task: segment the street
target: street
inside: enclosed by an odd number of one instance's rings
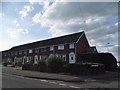
[[[66,86],[60,85],[51,81],[51,82],[46,81],[48,80],[42,80],[36,79],[26,78],[18,76],[11,75],[3,74],[3,80],[2,78],[3,83],[1,84],[3,84],[3,88],[69,88]]]
[[[2,88],[81,88],[77,86],[79,85],[77,85],[72,83],[69,83],[61,81],[51,80],[40,79],[36,79],[24,77],[14,75],[7,73],[4,72],[5,69],[3,69],[2,78]]]
[[[85,88],[118,88],[118,82],[117,80],[109,82],[108,81],[100,82],[96,81],[90,82],[77,82],[79,83],[68,82],[53,80],[41,79],[29,78],[15,75],[9,74],[8,70],[9,72],[8,68],[3,68],[2,77],[2,88],[80,88],[78,89],[82,88],[82,90]],[[90,90],[92,89],[88,89],[86,90]]]

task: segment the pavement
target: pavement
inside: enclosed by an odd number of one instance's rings
[[[56,80],[70,82],[82,82],[85,80],[83,79],[82,78],[68,75],[55,74],[51,73],[41,72],[33,71],[21,70],[21,68],[6,67],[2,67],[7,69],[3,69],[2,72],[5,73],[6,73],[14,75],[26,77],[33,78],[41,79]]]
[[[50,73],[42,72],[32,71],[22,70],[22,68],[20,67],[2,67],[7,69],[3,69],[2,72],[5,73],[6,73],[19,76],[31,78],[41,79],[54,80],[69,82],[85,82],[94,81],[98,81],[98,80],[100,81],[105,80],[103,81],[107,80],[105,81],[112,80],[110,81],[118,80],[118,73],[116,72],[106,72],[105,74],[97,75],[93,75],[81,76],[67,75],[60,74]]]

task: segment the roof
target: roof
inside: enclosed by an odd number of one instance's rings
[[[29,49],[41,47],[55,45],[66,43],[69,43],[76,42],[82,34],[83,33],[85,32],[79,32],[77,33],[71,34],[63,36],[53,38],[39,41],[25,44],[13,47],[13,48],[10,49],[13,51],[20,50]]]

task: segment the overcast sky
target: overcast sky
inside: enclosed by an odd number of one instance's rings
[[[27,43],[45,39],[49,38],[78,32],[83,31],[85,31],[88,40],[90,45],[92,46],[96,46],[99,52],[111,52],[117,59],[118,61],[118,32],[119,34],[118,25],[118,3],[116,2],[63,2],[59,2],[56,0],[44,0],[44,2],[38,2],[38,0],[25,0],[28,2],[7,2],[9,0],[5,0],[6,2],[4,2],[0,3],[1,8],[0,13],[0,24],[0,35],[0,51],[6,50],[11,48],[11,47]]]

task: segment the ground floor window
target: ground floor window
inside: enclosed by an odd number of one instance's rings
[[[64,55],[66,54],[62,55],[63,60],[66,61],[66,55]]]

